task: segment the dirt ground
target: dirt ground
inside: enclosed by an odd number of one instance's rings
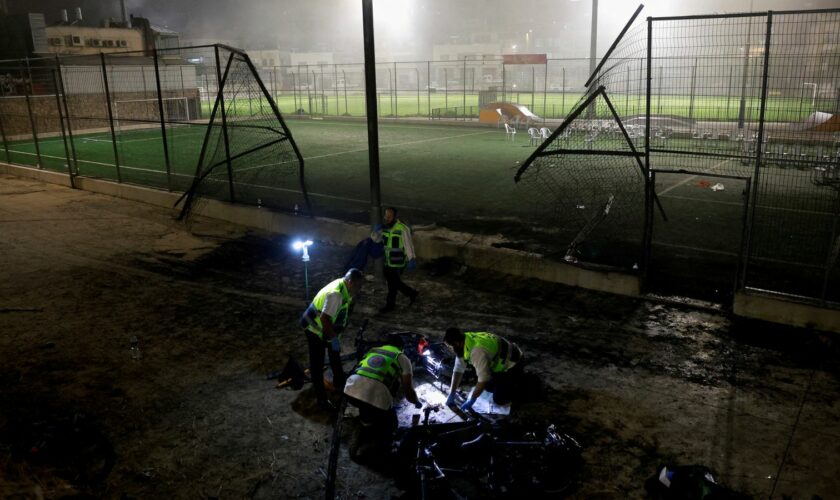
[[[283,367],[290,356],[307,361],[306,343],[296,323],[304,305],[303,267],[284,236],[261,233],[204,218],[178,224],[169,210],[24,179],[0,177],[0,498],[322,498],[333,420],[315,408],[312,390],[278,390],[266,375]],[[350,331],[368,317],[371,330],[412,330],[438,338],[449,325],[495,332],[519,342],[530,359],[529,371],[544,379],[544,398],[513,408],[514,418],[554,423],[581,442],[585,464],[574,498],[643,498],[645,481],[661,463],[704,464],[716,470],[718,481],[739,492],[762,498],[837,498],[840,494],[840,393],[837,340],[833,335],[736,320],[720,312],[590,292],[468,268],[456,262],[425,262],[405,279],[422,292],[416,304],[385,317],[376,314],[384,301],[384,283],[374,280],[362,291]],[[338,468],[338,498],[386,498],[403,495],[391,479],[350,461],[344,445]],[[312,291],[339,275],[350,248],[316,241],[308,270]],[[139,357],[129,349],[132,336],[139,338]]]

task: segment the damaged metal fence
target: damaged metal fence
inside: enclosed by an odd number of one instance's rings
[[[839,10],[818,10],[638,19],[638,10],[590,80],[587,93],[561,127],[520,167],[516,178],[538,195],[534,201],[558,228],[567,245],[566,260],[583,264],[612,266],[630,271],[640,266],[648,290],[696,295],[727,303],[737,288],[763,290],[827,302],[840,300],[837,263],[840,235],[840,112]]]

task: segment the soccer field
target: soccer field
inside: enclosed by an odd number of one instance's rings
[[[449,213],[470,212],[495,213],[504,212],[515,202],[513,176],[517,160],[523,160],[533,150],[525,136],[512,142],[507,140],[504,131],[496,128],[424,124],[384,124],[380,126],[380,161],[383,201],[390,204]],[[286,122],[304,158],[306,182],[315,210],[337,203],[342,207],[365,211],[369,204],[369,185],[367,127],[363,121],[293,120]],[[166,188],[166,171],[160,129],[123,130],[118,136],[119,174],[121,181]],[[194,175],[206,126],[201,125],[167,128],[167,134],[173,186],[183,189]],[[73,135],[80,175],[117,180],[113,149],[109,132]],[[44,168],[67,172],[64,143],[59,136],[38,141]],[[31,141],[20,141],[9,144],[9,152],[12,162],[28,165],[36,164],[35,144]],[[282,195],[275,200],[278,208],[291,208],[282,206]],[[242,199],[243,203],[256,203],[256,200]]]

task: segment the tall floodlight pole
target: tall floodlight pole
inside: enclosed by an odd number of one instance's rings
[[[371,226],[379,224],[381,217],[381,204],[379,150],[377,112],[374,35],[374,30],[372,0],[362,0],[363,15],[365,74],[366,111],[367,117],[369,158],[370,193],[371,210],[370,214]]]

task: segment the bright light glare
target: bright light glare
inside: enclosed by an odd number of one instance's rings
[[[300,240],[296,240],[292,245],[295,250],[299,251],[306,248],[307,247],[311,246],[314,242],[311,240],[302,241]]]
[[[374,9],[376,22],[379,23],[378,29],[382,30],[388,38],[398,41],[410,40],[412,36],[412,27],[411,22],[414,17],[414,12],[416,9],[415,0],[385,0],[375,2]]]

